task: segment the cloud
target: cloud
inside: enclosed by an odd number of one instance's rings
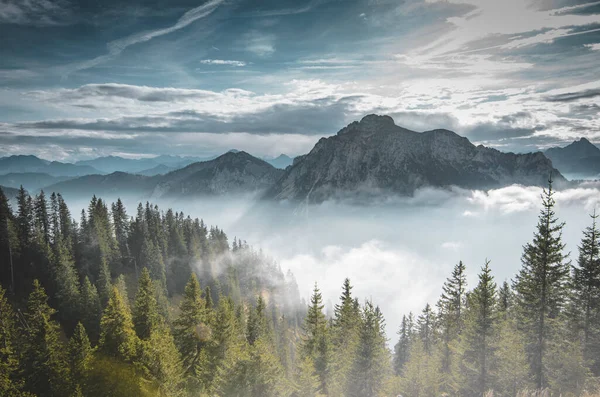
[[[66,24],[71,22],[72,14],[68,7],[68,2],[63,0],[0,0],[0,23],[22,25],[45,26],[53,26]]]
[[[224,0],[210,0],[205,3],[188,11],[173,25],[166,28],[141,32],[119,39],[112,41],[107,44],[108,54],[96,57],[96,58],[73,65],[73,68],[67,71],[67,75],[72,72],[91,68],[97,65],[107,61],[118,55],[128,47],[140,43],[146,42],[154,38],[169,34],[185,27],[200,19],[204,18],[214,12]]]
[[[585,47],[592,51],[600,51],[600,43],[596,43],[592,44],[586,44]]]
[[[317,281],[326,302],[336,304],[343,281],[347,277],[352,281],[354,296],[360,297],[362,303],[364,299],[368,299],[379,305],[387,320],[388,326],[387,332],[391,337],[396,332],[402,313],[419,313],[426,302],[432,302],[437,298],[439,286],[444,276],[440,266],[422,257],[417,253],[401,246],[392,246],[379,240],[369,240],[357,246],[330,245],[323,247],[315,254],[300,254],[280,261],[281,269],[289,269],[294,273],[303,296],[308,296],[310,287]],[[389,286],[393,279],[393,287]]]
[[[200,63],[210,65],[225,65],[230,66],[243,67],[247,65],[246,62],[234,60],[230,60],[210,59],[205,59],[200,61]]]
[[[244,35],[244,44],[245,50],[254,54],[259,57],[264,58],[269,57],[275,53],[275,35],[261,32],[254,30]]]
[[[583,91],[575,92],[570,92],[549,96],[545,99],[550,102],[569,102],[576,101],[582,99],[587,99],[594,98],[600,95],[600,89],[588,89]]]

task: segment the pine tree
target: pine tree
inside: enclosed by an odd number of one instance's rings
[[[99,353],[109,358],[113,358],[121,361],[128,362],[132,360],[135,355],[137,338],[133,326],[131,316],[117,288],[113,287],[110,298],[101,319],[101,329],[100,340],[98,348]]]
[[[565,302],[566,292],[569,270],[569,266],[563,253],[564,246],[562,242],[561,235],[564,223],[559,223],[556,217],[554,209],[555,203],[551,179],[548,188],[544,190],[542,196],[542,208],[533,241],[525,246],[522,258],[522,267],[515,279],[514,288],[516,301],[520,315],[520,320],[528,340],[528,350],[532,372],[534,375],[536,387],[540,389],[548,385],[546,370],[546,350],[549,339],[553,338],[552,332]]]
[[[404,315],[401,324],[399,331],[398,330],[399,339],[397,343],[394,347],[394,360],[393,364],[395,375],[400,375],[405,365],[409,358],[411,347],[414,337],[414,323],[412,312],[408,316]]]
[[[86,276],[82,285],[81,302],[81,306],[82,322],[88,332],[91,339],[94,343],[97,343],[100,335],[100,322],[102,314],[102,309],[99,296],[96,287],[92,284],[87,276]]]
[[[58,310],[59,317],[62,323],[66,325],[69,331],[73,329],[80,317],[82,301],[79,282],[74,263],[64,242],[61,238],[56,244],[55,253],[53,260],[53,279],[56,293],[55,294]]]
[[[183,368],[187,381],[189,390],[202,390],[208,386],[203,382],[206,380],[206,371],[209,366],[207,349],[205,348],[210,339],[211,330],[206,326],[205,317],[205,305],[201,296],[202,291],[195,274],[192,274],[186,286],[180,306],[180,313],[178,318],[174,322],[174,332],[175,342],[181,354]]]
[[[34,394],[46,396],[64,396],[71,383],[64,347],[60,341],[60,332],[59,325],[51,318],[56,311],[47,304],[48,298],[41,284],[35,279],[32,291],[27,302],[27,310],[24,316],[24,322],[25,326],[20,337],[21,345],[20,361],[21,367],[21,376],[24,381],[26,390]]]
[[[438,356],[429,354],[425,351],[422,339],[416,339],[412,344],[408,360],[403,369],[400,382],[401,395],[407,397],[436,397],[440,395],[440,383],[441,363]]]
[[[180,354],[175,344],[172,334],[166,324],[162,323],[151,328],[149,337],[141,341],[140,348],[140,356],[137,361],[142,368],[144,378],[150,381],[158,391],[156,395],[163,396],[183,396],[183,370],[181,366]]]
[[[526,351],[526,342],[523,334],[517,327],[516,320],[509,316],[505,316],[499,320],[496,326],[497,339],[493,341],[494,361],[491,365],[494,367],[494,393],[501,396],[517,396],[520,391],[531,389],[532,385],[530,373],[530,368]]]
[[[512,308],[513,302],[513,294],[511,289],[507,281],[504,281],[498,292],[498,298],[499,310],[504,313],[508,312]]]
[[[391,375],[391,362],[389,352],[386,346],[386,338],[384,328],[384,321],[381,312],[368,300],[363,307],[360,329],[358,349],[354,359],[348,395],[358,397],[376,397],[383,388],[386,378]]]
[[[111,296],[111,292],[113,287],[112,282],[112,278],[108,264],[106,260],[102,259],[98,276],[96,285],[102,306],[105,307],[107,304]]]
[[[249,344],[251,345],[255,343],[255,341],[262,337],[269,335],[269,329],[267,321],[266,312],[266,306],[264,300],[260,294],[257,299],[256,306],[250,310],[249,316],[247,324],[247,339]]]
[[[467,284],[466,280],[465,267],[461,260],[452,271],[451,277],[447,279],[443,286],[443,293],[438,303],[439,313],[438,319],[441,329],[442,355],[442,371],[447,374],[449,373],[452,365],[452,357],[451,344],[453,340],[457,339],[461,332],[463,327],[463,314],[465,303],[466,288]]]
[[[85,388],[85,382],[87,378],[93,351],[85,329],[82,323],[78,323],[68,344],[69,361],[73,384],[73,390]]]
[[[594,213],[592,217],[592,225],[585,230],[583,238],[579,247],[579,257],[577,263],[573,268],[572,286],[573,296],[573,302],[576,314],[574,321],[583,335],[582,341],[585,358],[590,364],[590,368],[595,377],[600,375],[600,232],[597,227],[596,221],[599,216]]]
[[[423,309],[422,314],[418,317],[417,322],[418,334],[423,344],[423,348],[426,354],[431,354],[432,352],[435,341],[435,315],[431,308],[430,304],[426,304],[425,308]]]
[[[158,306],[156,300],[152,283],[148,269],[144,268],[138,281],[138,289],[135,300],[132,314],[134,326],[137,336],[141,339],[146,339],[150,338],[152,331],[156,329],[159,324],[160,319],[158,311]]]
[[[349,278],[345,278],[339,303],[334,308],[334,314],[332,332],[333,355],[332,370],[332,379],[329,388],[330,393],[336,394],[337,393],[345,394],[353,364],[349,357],[354,357],[358,347],[359,337],[361,322],[360,311],[356,310],[351,292],[352,288]]]
[[[327,321],[323,312],[322,295],[316,283],[313,292],[304,325],[304,332],[305,336],[302,345],[302,357],[308,357],[313,361],[316,373],[319,378],[319,391],[326,394],[328,390],[329,372],[328,374],[331,358],[330,336],[327,326]]]
[[[21,387],[17,380],[17,372],[19,364],[18,357],[15,347],[16,337],[15,314],[6,297],[6,292],[0,285],[0,395],[5,396],[9,396],[16,395]]]
[[[461,386],[464,395],[480,396],[485,394],[492,385],[490,367],[494,360],[495,325],[497,320],[497,287],[492,275],[488,260],[486,261],[479,275],[479,282],[475,289],[468,296],[468,308],[464,330],[460,341],[462,357],[461,376],[464,380]]]

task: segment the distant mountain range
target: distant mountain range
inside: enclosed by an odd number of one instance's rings
[[[56,191],[69,195],[85,195],[111,193],[133,194],[155,198],[162,197],[185,197],[199,195],[212,195],[246,193],[264,190],[273,185],[283,172],[264,161],[252,156],[245,152],[234,152],[230,151],[213,160],[193,163],[184,168],[173,171],[163,175],[148,176],[118,172],[107,175],[90,175],[62,182],[46,187],[46,191]]]
[[[353,122],[333,136],[321,139],[308,154],[295,159],[294,163],[267,193],[265,198],[320,202],[333,198],[349,198],[368,197],[391,194],[411,195],[416,189],[429,186],[436,187],[456,186],[473,189],[485,189],[496,188],[512,184],[545,185],[551,173],[557,183],[566,181],[562,175],[542,153],[519,154],[505,153],[482,146],[476,146],[452,131],[440,129],[419,133],[397,126],[390,116],[368,115],[359,122]]]
[[[184,157],[163,155],[158,157],[148,158],[132,159],[115,156],[100,157],[95,159],[79,161],[74,164],[79,165],[83,165],[90,166],[105,173],[121,172],[150,174],[150,170],[162,171],[166,167],[170,170],[181,168],[195,162],[210,160],[217,156],[207,158],[195,157]],[[158,166],[164,166],[161,168]]]
[[[551,174],[559,186],[567,181],[560,172],[585,172],[591,175],[598,175],[600,168],[600,150],[584,138],[566,147],[549,149],[544,156],[541,152],[525,154],[506,153],[480,145],[476,147],[467,139],[445,129],[417,132],[397,126],[389,116],[370,115],[343,128],[335,135],[321,139],[308,154],[292,159],[285,155],[269,159],[260,159],[242,151],[233,150],[215,158],[199,161],[191,157],[161,156],[150,159],[127,159],[111,156],[71,164],[45,161],[33,156],[13,156],[0,159],[0,185],[15,187],[22,185],[31,191],[41,189],[74,195],[133,194],[140,198],[183,197],[202,195],[219,195],[262,192],[261,197],[267,199],[318,202],[330,199],[356,198],[386,195],[410,195],[419,188],[456,186],[468,189],[489,189],[515,184],[543,186]]]
[[[88,165],[81,165],[44,160],[32,155],[16,155],[12,156],[0,158],[0,174],[21,173],[44,173],[53,176],[60,176],[73,177],[101,173],[98,169]]]
[[[263,158],[263,160],[267,162],[276,168],[283,169],[287,168],[288,166],[292,165],[293,161],[293,159],[285,154],[282,154],[275,158]]]
[[[594,145],[587,138],[582,138],[563,148],[557,147],[546,150],[545,155],[552,161],[553,165],[564,173],[577,178],[595,177],[600,179],[600,148]]]
[[[74,177],[62,176],[53,176],[46,173],[25,172],[23,173],[11,173],[3,175],[0,175],[0,185],[8,187],[17,188],[17,189],[22,185],[27,191],[33,192],[46,186],[58,183],[67,180],[71,179]]]

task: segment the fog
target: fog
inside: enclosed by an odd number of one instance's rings
[[[475,286],[478,271],[486,259],[490,260],[497,283],[511,279],[520,267],[521,247],[532,239],[541,203],[541,188],[514,186],[485,192],[456,189],[449,190],[427,189],[418,191],[413,197],[388,200],[368,206],[328,202],[317,205],[294,205],[290,203],[257,202],[253,197],[198,199],[193,201],[169,200],[152,201],[165,210],[169,207],[223,228],[231,240],[236,236],[265,251],[276,259],[284,272],[290,269],[296,277],[302,296],[308,299],[315,281],[320,286],[328,311],[337,302],[344,277],[350,277],[357,297],[370,299],[381,307],[386,319],[388,336],[394,344],[402,315],[412,311],[417,315],[427,302],[434,304],[440,295],[443,282],[458,261],[462,260],[467,267],[469,287]],[[590,224],[590,215],[600,204],[600,182],[587,182],[580,187],[556,192],[557,216],[566,223],[563,236],[572,260],[577,259],[577,248],[584,228]],[[128,214],[134,215],[138,198],[125,198]],[[66,198],[73,211],[88,206],[82,201]],[[116,197],[103,197],[112,202]]]

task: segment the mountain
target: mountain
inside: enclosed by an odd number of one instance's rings
[[[575,177],[600,177],[600,149],[584,137],[574,142],[563,148],[557,147],[546,150],[545,155],[550,158],[554,166],[564,173],[573,175]]]
[[[12,200],[17,197],[19,190],[11,187],[4,186],[0,186],[0,188],[9,201]]]
[[[33,192],[46,186],[64,181],[72,178],[73,177],[59,176],[54,176],[44,173],[32,173],[27,172],[23,173],[11,173],[3,175],[0,175],[0,185],[14,188],[18,188],[22,185],[27,191]]]
[[[243,151],[231,151],[209,161],[194,163],[186,167],[169,173],[160,177],[160,181],[156,186],[153,193],[154,197],[170,196],[207,195],[254,192],[267,189],[273,185],[284,172],[263,161]]]
[[[109,156],[101,157],[89,160],[84,160],[76,162],[75,164],[91,166],[106,173],[121,172],[135,173],[147,175],[155,171],[149,171],[155,169],[166,172],[181,168],[196,162],[214,160],[218,156],[199,157],[185,157],[169,155],[161,155],[156,157],[148,158],[130,159],[117,156]],[[154,175],[161,173],[157,171]]]
[[[64,195],[79,196],[103,195],[107,194],[143,196],[150,194],[156,182],[156,178],[122,172],[118,171],[107,175],[89,175],[54,184],[43,188],[47,192],[59,192]]]
[[[332,198],[347,198],[368,197],[384,194],[411,195],[416,189],[429,186],[440,187],[456,186],[475,189],[488,189],[514,184],[545,185],[551,172],[555,181],[560,182],[566,181],[542,153],[518,154],[506,153],[482,146],[476,146],[452,131],[440,129],[419,133],[395,125],[394,120],[388,116],[368,115],[359,122],[353,122],[333,136],[321,139],[307,155],[297,157],[281,178],[266,194],[267,198],[320,202]]]
[[[151,176],[162,175],[173,171],[177,169],[178,168],[162,164],[160,164],[148,169],[137,172],[135,173],[139,175]]]
[[[64,163],[56,161],[50,161],[44,160],[32,155],[14,155],[0,158],[0,174],[19,173],[45,173],[54,176],[65,176],[72,177],[102,173],[98,170],[88,165],[79,165],[68,163]]]
[[[264,160],[276,168],[283,169],[287,168],[287,167],[293,163],[293,159],[288,156],[284,154],[282,154],[275,158],[263,158],[263,161]]]
[[[93,175],[81,177],[49,186],[44,190],[60,192],[64,194],[90,196],[94,194],[98,195],[110,193],[131,194],[138,197],[151,196],[155,198],[167,196],[171,197],[244,193],[260,191],[271,187],[284,171],[275,168],[264,161],[254,157],[245,152],[228,152],[213,160],[194,163],[183,168],[168,173],[164,175],[148,176],[117,172],[107,175]]]

